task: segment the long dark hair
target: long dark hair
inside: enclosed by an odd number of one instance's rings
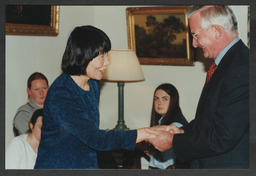
[[[182,112],[179,105],[179,94],[176,88],[176,87],[171,84],[167,83],[165,83],[160,85],[155,89],[153,97],[153,102],[151,116],[151,122],[150,127],[158,125],[158,122],[162,116],[155,111],[154,104],[154,96],[156,91],[160,89],[164,90],[171,98],[170,97],[170,102],[168,110],[161,124],[162,125],[168,125],[170,124],[175,120],[173,119],[174,115],[178,114],[178,113],[183,116]]]
[[[63,55],[61,67],[63,72],[70,75],[86,75],[86,69],[90,61],[92,60],[100,54],[103,54],[107,52],[111,49],[111,43],[109,37],[101,30],[92,26],[79,26],[81,27],[76,27],[71,33],[67,42],[66,48],[64,53]]]

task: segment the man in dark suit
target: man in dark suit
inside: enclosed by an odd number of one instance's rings
[[[188,11],[189,23],[193,39],[193,46],[202,48],[203,52],[205,58],[213,58],[217,69],[209,71],[213,73],[208,83],[204,87],[198,105],[195,117],[191,122],[180,129],[174,126],[170,126],[172,133],[162,131],[148,130],[148,132],[157,135],[155,139],[149,140],[158,150],[164,151],[173,147],[175,153],[177,158],[180,162],[191,161],[191,168],[222,169],[234,169],[249,168],[249,50],[238,37],[236,18],[230,8],[226,6],[194,6]]]

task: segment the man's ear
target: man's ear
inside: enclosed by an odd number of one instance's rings
[[[223,30],[220,26],[216,25],[213,25],[213,29],[215,33],[215,37],[216,39],[220,39],[221,38],[223,34]]]

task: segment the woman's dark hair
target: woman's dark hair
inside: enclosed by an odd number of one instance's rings
[[[48,86],[48,81],[45,75],[39,72],[33,72],[35,73],[31,74],[27,81],[27,88],[29,88],[30,90],[32,81],[39,79],[42,79],[46,81]]]
[[[43,116],[43,109],[41,108],[42,109],[37,109],[32,115],[32,116],[28,125],[31,123],[34,127],[36,123],[38,118],[41,116]],[[29,128],[28,133],[31,133],[33,131],[30,129],[30,125]]]
[[[151,115],[151,122],[150,127],[158,125],[158,122],[162,116],[155,111],[154,104],[154,98],[155,92],[159,89],[161,89],[165,91],[170,97],[170,102],[168,110],[165,116],[165,117],[162,122],[161,125],[169,125],[173,120],[172,118],[174,114],[180,113],[182,114],[181,110],[179,106],[179,95],[177,90],[173,85],[168,83],[164,83],[164,84],[159,85],[154,92],[153,99],[153,103]]]
[[[81,27],[76,27],[71,33],[67,42],[67,45],[64,54],[63,53],[62,63],[61,67],[63,72],[70,75],[85,75],[87,66],[92,59],[96,57],[100,54],[103,54],[111,50],[111,43],[109,38],[103,31],[92,26],[79,26]]]

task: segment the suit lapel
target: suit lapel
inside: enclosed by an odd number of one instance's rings
[[[231,47],[221,60],[211,78],[207,86],[208,87],[203,88],[199,101],[197,111],[200,111],[201,107],[205,104],[206,99],[212,94],[210,93],[214,93],[215,88],[216,88],[223,78],[225,74],[225,72],[229,69],[227,69],[231,64],[233,57],[234,56],[232,56],[237,49],[241,47],[241,44],[243,44],[241,40],[239,40],[235,45]]]

